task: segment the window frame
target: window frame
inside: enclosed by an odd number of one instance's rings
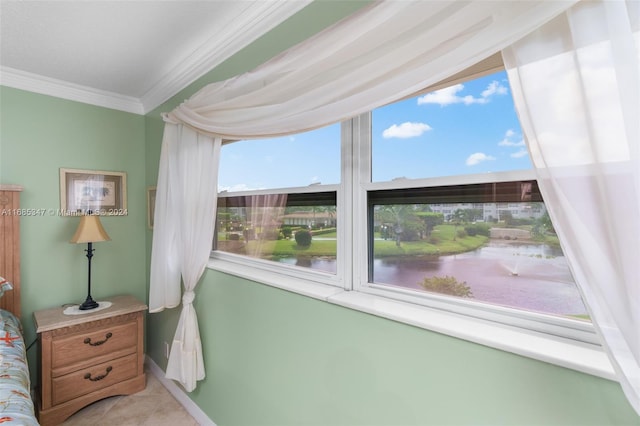
[[[528,180],[536,180],[535,171],[530,170],[447,176],[421,179],[404,179],[372,183],[372,157],[371,112],[366,112],[341,123],[341,177],[340,184],[220,193],[219,197],[242,195],[336,191],[337,247],[335,275],[320,271],[227,253],[212,251],[208,268],[348,308],[371,314],[569,368],[612,380],[617,380],[613,368],[601,344],[595,326],[589,322],[430,293],[425,293],[369,282],[369,243],[367,194],[371,191]]]
[[[471,318],[475,318],[564,338],[573,339],[587,344],[601,345],[592,323],[546,314],[533,312],[481,302],[430,293],[423,293],[377,283],[369,281],[369,262],[370,244],[368,220],[358,222],[357,238],[355,244],[360,246],[358,252],[366,255],[357,257],[357,272],[353,278],[353,290],[359,292],[459,314]],[[359,153],[361,170],[357,175],[358,182],[353,182],[354,197],[363,210],[355,212],[351,217],[367,217],[368,193],[378,191],[494,183],[536,180],[535,170],[528,170],[445,176],[433,178],[413,179],[404,179],[380,182],[372,182],[372,150],[371,135],[369,131],[353,139],[354,150]],[[371,112],[363,114],[362,120],[371,122]]]
[[[220,251],[213,248],[209,257],[213,260],[225,261],[232,270],[238,269],[238,273],[243,273],[243,265],[270,274],[277,274],[287,277],[322,285],[328,285],[342,288],[345,282],[344,275],[340,268],[339,254],[340,225],[337,229],[337,237],[336,274],[266,260]],[[271,189],[233,192],[223,191],[218,193],[218,198],[244,197],[257,195],[274,194],[306,194],[336,192],[336,223],[340,223],[340,215],[338,211],[339,196],[341,184],[332,184],[324,185],[320,184],[303,187],[279,188]]]

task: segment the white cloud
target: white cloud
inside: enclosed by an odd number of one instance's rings
[[[504,95],[507,94],[507,88],[499,83],[500,82],[493,80],[489,85],[481,94],[483,98],[487,98],[491,96],[496,94],[500,95]]]
[[[522,149],[509,155],[513,158],[520,158],[524,157],[528,155],[528,151],[526,149]]]
[[[518,139],[513,137],[517,136],[516,135],[516,134],[512,129],[508,129],[505,133],[505,135],[504,139],[499,142],[498,145],[501,146],[514,147],[525,146],[525,142],[523,138]]]
[[[466,105],[477,104],[484,104],[488,102],[488,98],[475,98],[471,95],[467,95],[462,98],[462,102]]]
[[[509,146],[511,147],[522,146],[526,145],[523,139],[517,140],[510,140],[506,138],[504,139],[497,144],[500,146]]]
[[[461,84],[456,84],[456,85],[432,92],[418,98],[418,105],[427,104],[438,104],[442,106],[461,102],[462,98],[457,95],[457,93],[463,90],[464,86]]]
[[[489,102],[491,97],[495,95],[504,95],[508,93],[508,89],[499,82],[494,80],[487,87],[483,92],[482,90],[480,97],[475,97],[472,95],[464,95],[460,94],[464,89],[464,85],[458,84],[430,93],[418,98],[418,105],[427,104],[437,104],[441,106],[445,106],[458,103],[462,103],[466,105],[477,104],[485,104]]]
[[[498,146],[511,148],[516,147],[521,147],[518,150],[509,154],[510,158],[521,158],[527,156],[528,152],[526,148],[522,148],[526,146],[524,139],[513,130],[509,128],[505,133],[504,137],[498,144]]]
[[[382,134],[384,138],[411,138],[420,136],[424,133],[432,129],[429,125],[425,123],[406,122],[399,125],[395,124],[384,130]]]
[[[495,157],[482,153],[478,152],[480,153],[476,153],[472,154],[467,158],[466,163],[467,166],[473,166],[485,161],[495,160]]]

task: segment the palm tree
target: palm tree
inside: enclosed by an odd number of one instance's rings
[[[456,209],[454,212],[452,217],[452,221],[454,225],[454,236],[453,241],[456,241],[457,237],[457,227],[463,223],[464,223],[466,214],[465,213],[463,209]]]

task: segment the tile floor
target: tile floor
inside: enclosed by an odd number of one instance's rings
[[[176,399],[172,396],[155,376],[147,369],[147,384],[145,390],[129,396],[117,396],[106,398],[90,405],[79,411],[65,421],[63,426],[77,426],[81,425],[102,426],[112,425],[127,426],[198,426],[196,420],[191,417]]]

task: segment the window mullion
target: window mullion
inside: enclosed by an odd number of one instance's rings
[[[352,216],[352,166],[353,148],[352,144],[354,123],[352,119],[341,123],[341,172],[340,187],[337,198],[337,248],[336,258],[337,266],[337,272],[345,290],[351,290],[352,286],[351,279],[353,266],[352,247],[352,240],[351,240],[353,225]]]
[[[368,281],[369,258],[367,212],[367,194],[365,189],[366,185],[371,183],[371,113],[367,112],[352,119],[353,127],[352,151],[353,155],[351,172],[352,208],[351,220],[353,229],[351,236],[352,240],[352,249],[353,269],[352,274],[353,290],[361,290]]]

